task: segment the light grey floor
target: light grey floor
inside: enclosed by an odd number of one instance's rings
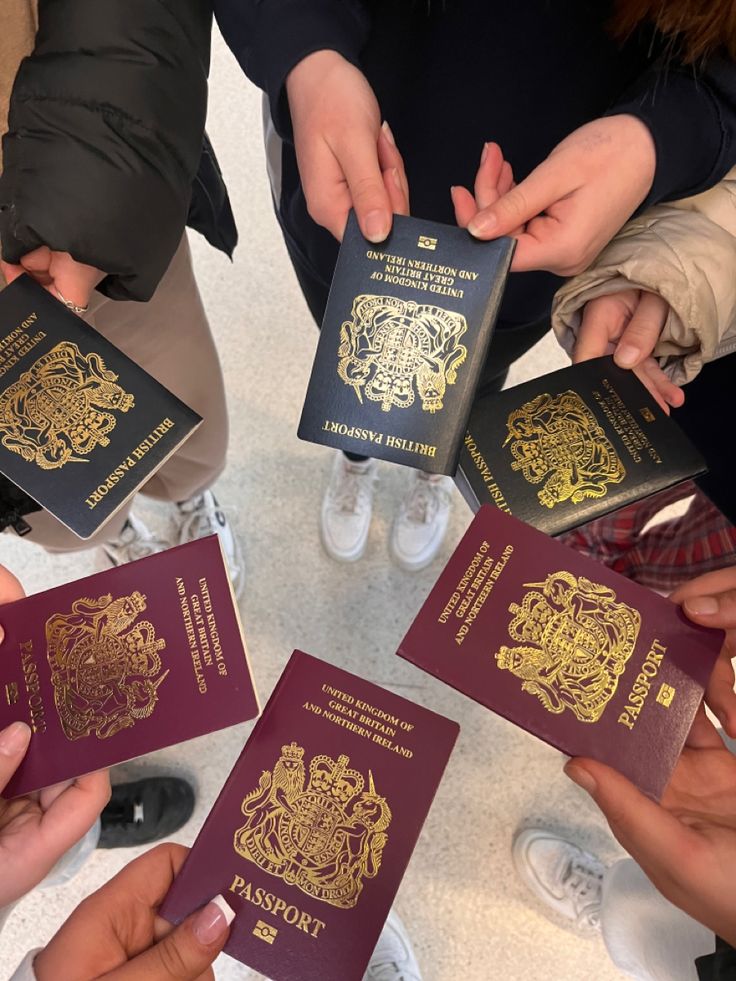
[[[536,822],[566,830],[610,859],[619,854],[594,806],[563,776],[561,755],[393,656],[399,641],[471,516],[459,496],[446,546],[433,566],[419,575],[407,575],[390,563],[386,536],[406,476],[396,468],[383,467],[368,555],[353,567],[334,564],[322,553],[317,534],[317,515],[330,452],[297,440],[296,426],[317,337],[290,268],[270,207],[260,140],[259,94],[244,82],[229,54],[218,44],[213,65],[210,130],[228,179],[242,238],[233,266],[199,240],[194,242],[198,274],[224,362],[233,424],[229,467],[217,490],[246,546],[248,575],[242,611],[259,692],[265,701],[292,649],[298,646],[462,722],[462,735],[396,902],[410,930],[426,981],[484,981],[489,978],[547,981],[608,981],[619,977],[598,940],[585,940],[545,918],[516,880],[510,857],[510,840],[517,827]],[[81,899],[132,859],[134,852],[97,852],[71,885],[28,896],[13,913],[0,940],[0,978],[5,978],[26,949],[43,943]],[[243,743],[249,727],[241,727],[162,752],[130,766],[131,771],[186,773],[198,786],[196,816],[178,837],[184,844],[192,842]],[[30,593],[85,575],[95,568],[92,555],[51,559],[35,547],[6,535],[0,545],[0,560],[19,575]],[[563,366],[565,359],[551,340],[540,345],[514,371],[515,382]],[[217,965],[218,979],[241,979],[252,975],[224,956]],[[145,504],[143,513],[163,528],[166,514]]]

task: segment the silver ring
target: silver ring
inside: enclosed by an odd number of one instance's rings
[[[58,297],[62,304],[75,314],[80,316],[88,312],[89,306],[80,306],[65,298],[61,293],[57,287],[54,287]]]

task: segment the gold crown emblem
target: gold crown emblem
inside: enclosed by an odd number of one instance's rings
[[[282,758],[287,761],[302,762],[304,754],[304,749],[296,744],[294,741],[291,744],[282,746],[281,751]]]
[[[310,765],[310,773],[309,790],[328,796],[341,804],[345,804],[362,791],[364,786],[364,778],[358,771],[348,768],[349,758],[344,755],[340,755],[336,763],[330,756],[315,756]]]

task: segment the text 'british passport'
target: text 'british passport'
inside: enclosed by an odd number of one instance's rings
[[[480,243],[461,228],[395,215],[392,232],[382,246],[371,245],[361,234],[355,215],[351,212],[339,254],[298,433],[302,439],[406,465],[432,473],[454,474],[468,417],[502,297],[514,247],[512,238]]]
[[[151,476],[200,424],[202,419],[142,369],[28,276],[22,276],[0,293],[0,471],[83,540],[92,536]]]
[[[225,952],[276,981],[361,981],[423,825],[460,729],[455,723],[345,671],[296,650],[292,656],[161,909],[161,914],[175,924],[221,893],[236,913]]]
[[[473,511],[488,502],[553,536],[704,472],[706,463],[677,425],[663,411],[634,373],[617,367],[610,356],[577,364],[477,400],[472,407],[455,482]]]
[[[724,632],[691,624],[677,605],[585,557],[492,506],[482,506],[402,642],[399,655],[571,756],[589,756],[616,768],[648,794],[658,798],[669,781],[724,640]]]
[[[17,796],[254,718],[259,712],[239,618],[218,538],[216,534],[0,607],[0,622],[6,635],[0,650],[0,729],[18,720],[29,724],[33,733],[26,757],[4,792],[8,796]]]

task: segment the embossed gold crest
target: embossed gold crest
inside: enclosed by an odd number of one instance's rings
[[[309,778],[307,782],[303,748],[294,743],[282,747],[281,755],[273,769],[262,774],[258,787],[244,798],[241,809],[247,821],[235,832],[234,845],[236,852],[269,873],[298,888],[311,897],[341,908],[352,908],[357,904],[365,878],[374,878],[379,871],[392,817],[388,802],[377,793],[370,771],[367,790],[363,775],[349,766],[349,758],[341,754],[337,760],[325,755],[314,756],[309,765]]]
[[[458,369],[467,358],[467,349],[459,341],[467,329],[467,322],[462,315],[428,304],[386,296],[364,294],[356,297],[352,309],[352,319],[343,323],[340,332],[338,375],[346,384],[352,386],[362,404],[363,397],[381,404],[382,411],[389,412],[393,406],[408,409],[420,397],[423,410],[433,413],[442,409],[446,387],[456,382]]]
[[[536,696],[550,713],[560,714],[569,708],[579,721],[591,723],[599,721],[635,648],[641,624],[639,611],[617,600],[614,590],[563,570],[549,574],[544,582],[524,584],[529,590],[521,604],[512,603],[508,611],[514,615],[508,629],[510,638],[521,645],[514,647],[502,646],[494,656],[499,668],[510,671],[522,681],[522,690]]]
[[[503,446],[510,445],[513,458],[512,469],[521,472],[529,483],[535,485],[545,481],[537,495],[541,504],[549,508],[569,500],[577,504],[588,498],[601,498],[607,494],[609,485],[620,483],[626,475],[626,471],[613,446],[593,414],[576,392],[567,391],[557,395],[541,394],[509,415],[507,423],[508,435]]]
[[[100,739],[108,738],[150,716],[156,707],[159,687],[169,672],[162,672],[161,652],[166,646],[165,640],[157,638],[152,623],[138,618],[146,610],[146,597],[137,591],[114,600],[109,594],[96,599],[82,598],[72,604],[71,612],[55,614],[46,621],[47,658],[51,668],[55,704],[66,738],[75,740],[95,734]]]
[[[0,433],[3,446],[44,470],[58,469],[71,462],[88,462],[86,458],[98,446],[109,445],[108,435],[116,426],[115,412],[126,412],[134,406],[134,397],[117,384],[118,375],[106,368],[103,358],[94,353],[83,355],[75,343],[61,342],[40,358],[12,385],[0,396]]]

